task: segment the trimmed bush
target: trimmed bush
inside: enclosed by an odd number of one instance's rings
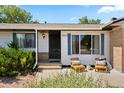
[[[33,69],[33,67],[35,63],[35,53],[31,51],[27,51],[23,49],[24,50],[18,50],[14,48],[0,48],[0,76],[15,76],[19,74],[26,73],[28,73],[32,71]]]

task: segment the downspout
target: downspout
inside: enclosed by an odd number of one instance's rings
[[[101,40],[102,42],[101,38],[102,39],[101,37],[103,36],[101,35],[105,33],[101,32],[103,31],[103,27],[100,27],[101,30],[100,35],[100,58],[104,57],[103,56],[102,51],[102,47],[101,49],[102,45],[101,42],[102,44]],[[104,50],[105,48],[105,34],[104,36]],[[104,52],[105,54],[105,49]]]
[[[35,54],[36,58],[36,61],[33,68],[34,70],[38,63],[38,33],[37,29],[35,29],[35,33],[36,37],[35,35],[36,39],[36,46],[35,50],[36,56]]]

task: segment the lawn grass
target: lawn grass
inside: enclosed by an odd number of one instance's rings
[[[84,74],[75,73],[71,72],[72,73],[58,74],[57,76],[51,77],[48,78],[44,80],[45,79],[41,79],[39,82],[35,82],[35,81],[29,84],[28,87],[33,88],[102,88],[106,87],[105,88],[111,87],[113,86],[109,86],[106,82],[106,84],[103,84],[101,79],[94,80],[96,79],[92,78],[92,76],[87,76]]]

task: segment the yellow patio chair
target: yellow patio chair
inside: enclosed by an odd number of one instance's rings
[[[108,66],[102,65],[95,65],[95,70],[96,72],[103,71],[108,72]]]
[[[85,71],[85,67],[82,63],[81,65],[79,58],[71,58],[71,68],[77,72],[81,72]]]

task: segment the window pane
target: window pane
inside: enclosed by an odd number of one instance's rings
[[[83,54],[91,54],[91,35],[81,35],[80,38],[80,53]]]
[[[16,34],[17,43],[19,48],[24,48],[25,46],[25,34]]]
[[[72,35],[72,54],[79,54],[79,35]]]
[[[34,48],[35,46],[35,39],[34,34],[26,34],[26,48]]]
[[[93,35],[92,38],[92,45],[93,43],[92,47],[93,45],[92,51],[93,49],[93,54],[99,54],[99,50],[100,52],[99,47],[99,35]]]
[[[16,38],[17,44],[19,48],[35,48],[35,34],[30,33],[32,34],[27,33],[29,34],[16,34]]]

